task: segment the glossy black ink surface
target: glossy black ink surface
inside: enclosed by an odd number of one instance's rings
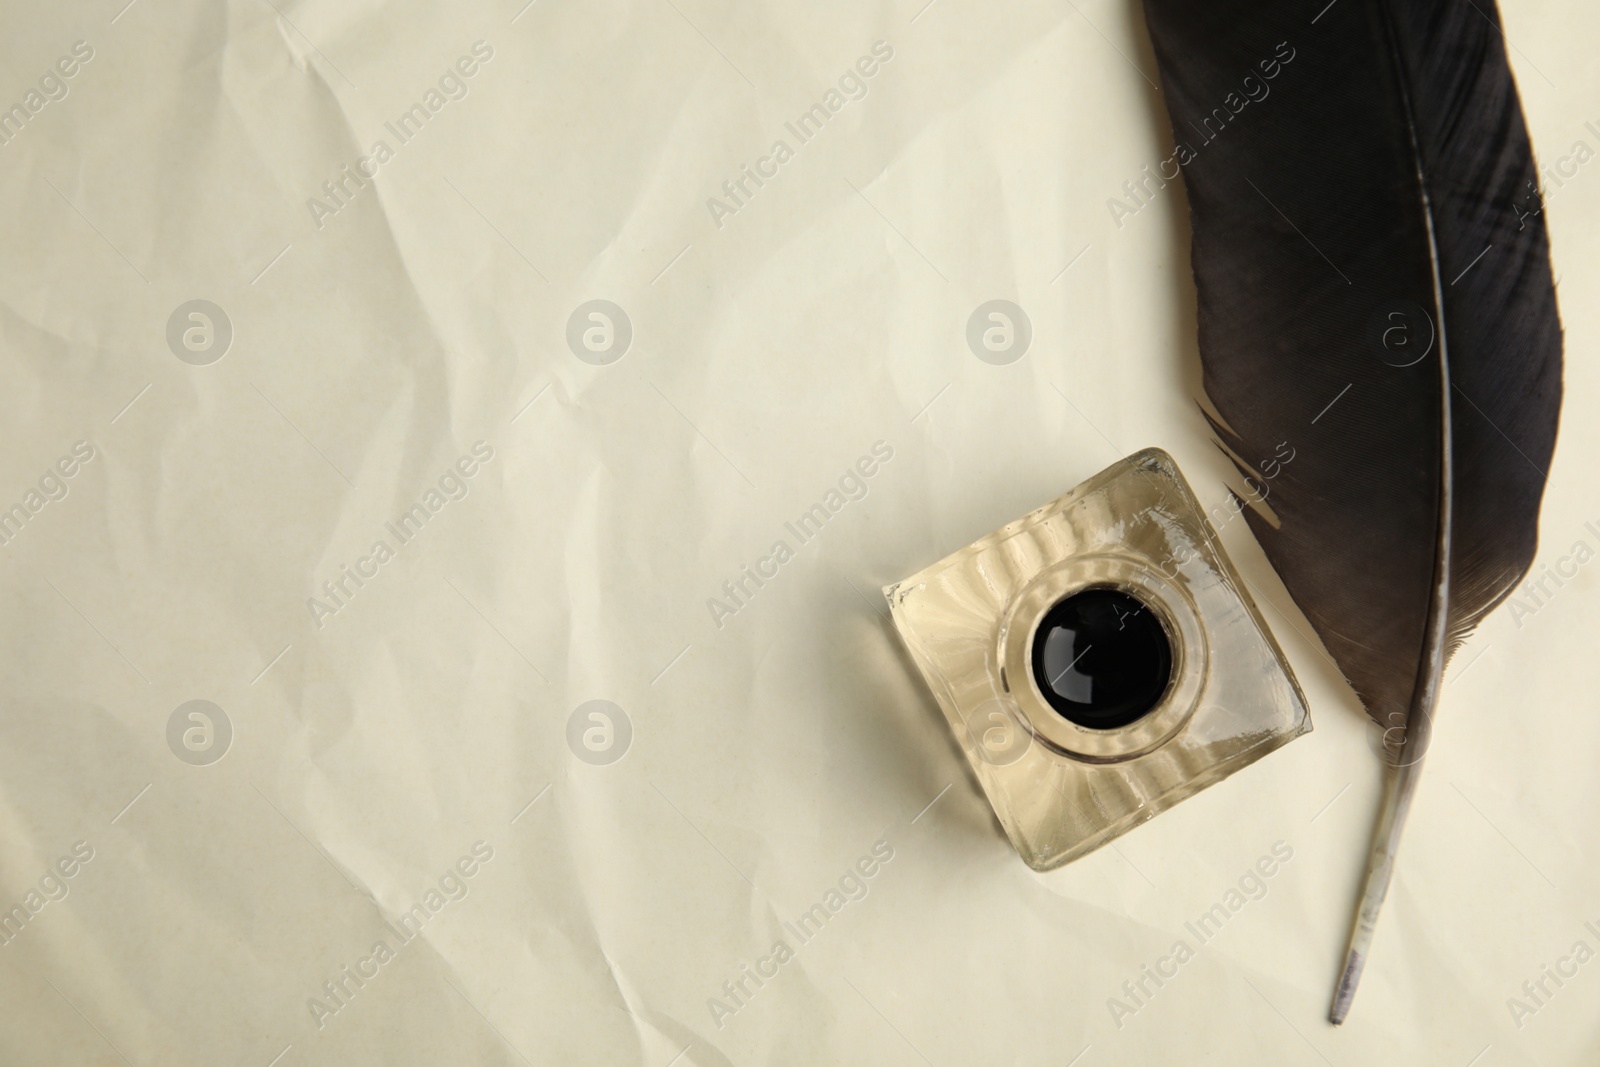
[[[1160,700],[1171,677],[1173,657],[1167,632],[1156,612],[1134,596],[1112,588],[1091,588],[1061,599],[1046,614],[1035,635],[1030,658],[1037,687],[1051,706],[1067,720],[1090,729],[1112,729],[1130,724],[1152,710]]]

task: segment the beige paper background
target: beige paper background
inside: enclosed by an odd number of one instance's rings
[[[1519,1030],[1505,1002],[1600,922],[1588,823],[1594,807],[1596,571],[1586,568],[1532,617],[1493,616],[1460,656],[1371,967],[1349,1025],[1323,1023],[1379,782],[1366,722],[1241,523],[1221,531],[1307,690],[1317,731],[1079,863],[1040,877],[1016,860],[889,627],[877,591],[1147,444],[1172,451],[1207,504],[1225,500],[1224,467],[1197,412],[1184,200],[1176,186],[1118,229],[1105,202],[1167,145],[1140,15],[1125,1],[793,5],[680,1],[427,4],[109,3],[9,7],[0,51],[0,101],[10,106],[80,39],[95,55],[0,153],[0,504],[9,509],[79,440],[96,453],[0,552],[0,907],[11,908],[80,840],[93,856],[0,952],[3,1064],[1143,1064],[1578,1064],[1600,1053],[1600,963],[1586,964]],[[1544,512],[1541,564],[1554,564],[1599,516],[1585,459],[1594,449],[1598,170],[1583,166],[1547,206],[1568,339],[1567,409]],[[1549,3],[1508,0],[1504,14],[1535,145],[1552,164],[1600,118],[1590,13]],[[705,604],[880,439],[895,453],[854,500],[735,616],[716,627]],[[854,100],[720,228],[705,205],[880,39],[895,53]],[[494,458],[334,616],[316,624],[306,604],[481,439]],[[1120,1028],[1106,1005],[1281,840],[1294,859]],[[720,1028],[707,1006],[881,840],[894,858]],[[307,1002],[357,961],[479,841],[493,859],[320,1028]],[[973,307],[1013,299],[1032,319],[1032,349],[1009,367],[980,363],[962,338]],[[567,317],[592,298],[624,307],[634,335],[622,361],[595,368],[567,349]],[[167,348],[167,318],[193,298],[224,308],[235,336],[221,361],[192,367]],[[609,767],[581,763],[566,744],[568,716],[594,698],[626,710],[632,747]],[[193,767],[168,750],[168,717],[195,698],[221,706],[234,733],[221,761]],[[409,144],[384,130],[479,40],[494,54]],[[395,155],[319,229],[305,202],[383,137]]]

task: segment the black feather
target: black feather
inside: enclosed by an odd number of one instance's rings
[[[1536,550],[1538,512],[1555,438],[1561,391],[1562,340],[1533,157],[1492,0],[1310,0],[1144,0],[1191,209],[1203,379],[1221,441],[1246,473],[1268,487],[1271,514],[1245,513],[1267,556],[1370,714],[1397,745],[1363,904],[1376,917],[1448,655],[1525,574]],[[1353,943],[1341,996],[1347,1009],[1371,924]],[[1275,455],[1285,442],[1295,456],[1270,479],[1250,464]]]

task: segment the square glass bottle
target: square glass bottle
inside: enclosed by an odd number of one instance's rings
[[[1080,857],[1313,728],[1292,672],[1170,455],[1148,448],[1117,463],[1064,495],[885,590],[895,624],[938,702],[1008,836],[1028,866],[1042,872]]]

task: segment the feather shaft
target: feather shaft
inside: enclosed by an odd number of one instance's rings
[[[1380,910],[1391,882],[1401,836],[1419,778],[1420,763],[1404,765],[1390,765],[1386,767],[1383,793],[1359,903],[1352,925],[1343,969],[1329,1013],[1329,1021],[1335,1025],[1341,1025],[1349,1013],[1374,935]]]
[[[1337,984],[1329,1014],[1330,1024],[1342,1025],[1352,1005],[1393,874],[1403,829],[1414,797],[1440,691],[1447,652],[1454,501],[1454,452],[1449,339],[1433,202],[1417,136],[1416,119],[1409,90],[1401,78],[1399,93],[1408,136],[1416,160],[1415,174],[1429,252],[1438,348],[1440,427],[1438,508],[1431,593],[1425,625],[1425,638],[1412,699],[1399,745],[1385,748],[1394,759],[1385,769],[1383,792],[1360,897],[1349,938],[1344,969]],[[1403,70],[1392,18],[1385,9],[1382,25],[1392,61]]]

